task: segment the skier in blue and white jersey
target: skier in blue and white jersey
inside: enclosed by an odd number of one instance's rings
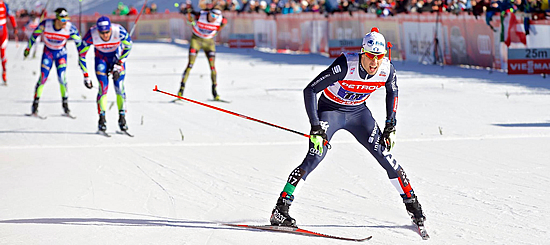
[[[97,19],[96,25],[91,27],[83,39],[83,47],[80,51],[80,65],[84,75],[84,83],[87,88],[91,89],[93,85],[89,77],[86,64],[86,55],[91,45],[95,45],[95,70],[99,85],[99,89],[97,97],[97,105],[99,117],[98,128],[101,131],[106,131],[106,122],[105,113],[107,106],[107,95],[110,74],[112,77],[117,97],[117,104],[119,112],[119,126],[122,131],[128,131],[125,117],[126,111],[126,96],[124,84],[125,72],[125,62],[128,56],[132,46],[132,40],[125,28],[118,24],[112,23],[108,17],[104,16]]]
[[[34,98],[32,106],[32,116],[37,114],[38,105],[44,86],[54,61],[57,69],[58,79],[60,86],[62,100],[62,104],[65,114],[69,116],[67,83],[66,78],[67,55],[66,44],[68,39],[73,39],[78,49],[81,44],[81,38],[76,26],[69,22],[70,18],[65,8],[59,8],[55,10],[56,15],[56,19],[47,19],[41,22],[33,32],[27,47],[24,51],[24,57],[28,56],[33,45],[40,35],[45,45],[43,52],[41,66],[41,74],[35,88]]]
[[[385,37],[374,27],[363,39],[361,52],[342,54],[325,70],[303,89],[305,105],[311,126],[309,148],[307,155],[301,164],[292,171],[271,215],[270,221],[272,225],[291,226],[296,226],[296,221],[288,213],[296,189],[318,165],[326,155],[328,143],[336,131],[344,129],[350,132],[374,157],[385,170],[390,180],[401,196],[408,212],[417,224],[422,225],[425,217],[415,194],[403,169],[394,157],[389,152],[394,144],[398,95],[397,78],[394,67],[386,56]],[[382,132],[365,103],[371,93],[384,86],[386,90],[386,116],[385,127]],[[323,92],[318,101],[315,94]]]

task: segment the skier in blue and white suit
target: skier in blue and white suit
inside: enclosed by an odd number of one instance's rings
[[[66,44],[69,39],[74,40],[78,49],[81,49],[81,37],[76,27],[70,22],[70,18],[65,8],[59,8],[55,10],[56,15],[56,19],[46,19],[39,24],[33,32],[27,47],[24,51],[24,58],[28,56],[32,47],[35,43],[38,37],[41,36],[45,45],[43,51],[40,76],[36,84],[33,103],[31,109],[33,115],[37,115],[39,100],[42,94],[43,89],[53,65],[55,64],[59,81],[62,100],[62,105],[64,112],[68,115],[70,111],[68,105],[68,93],[66,76],[67,56]]]
[[[109,75],[112,75],[114,85],[117,98],[117,104],[119,112],[119,126],[122,131],[126,131],[128,129],[125,118],[126,110],[125,104],[126,96],[124,85],[125,71],[125,62],[128,56],[132,46],[132,42],[131,38],[124,27],[118,24],[112,23],[108,17],[102,16],[97,21],[96,25],[91,27],[83,39],[84,48],[80,49],[80,65],[84,75],[84,83],[87,88],[91,89],[93,85],[88,75],[86,64],[86,55],[91,45],[95,45],[95,68],[96,74],[99,84],[99,89],[97,97],[97,104],[99,117],[98,128],[101,132],[106,130],[106,124],[105,113],[107,106],[107,95],[109,80]]]
[[[311,124],[309,150],[303,162],[291,173],[272,213],[270,220],[271,225],[296,226],[296,221],[288,213],[289,207],[294,198],[294,193],[298,184],[304,182],[306,178],[318,165],[326,155],[328,143],[336,131],[344,129],[350,132],[375,158],[386,171],[391,183],[396,187],[414,221],[421,224],[426,219],[403,169],[394,157],[389,152],[394,144],[398,95],[397,78],[394,67],[386,56],[385,37],[374,27],[363,39],[361,53],[352,53],[342,54],[324,71],[315,78],[303,91],[306,110]],[[365,102],[372,93],[381,87],[385,87],[386,93],[386,122],[382,133]],[[315,94],[323,92],[318,101]]]

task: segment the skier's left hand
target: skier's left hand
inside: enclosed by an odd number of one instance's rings
[[[24,51],[24,58],[27,58],[30,52],[30,48],[27,47]]]
[[[116,72],[118,72],[120,74],[124,69],[123,63],[120,61],[116,63],[113,66],[113,73]]]
[[[124,70],[123,62],[119,61],[113,65],[112,73],[113,75],[113,80],[116,81],[119,79],[120,75]]]
[[[87,73],[85,73],[84,76],[84,84],[86,88],[91,89],[93,88],[93,86],[92,82]]]
[[[320,155],[324,154],[323,153],[323,147],[327,141],[327,136],[324,129],[319,125],[313,125],[311,126],[310,135],[310,140],[313,144],[315,149],[318,153]]]
[[[381,137],[380,142],[385,147],[388,152],[394,147],[396,136],[395,131],[396,133],[395,125],[396,127],[396,122],[395,118],[390,120],[386,120],[385,127]]]

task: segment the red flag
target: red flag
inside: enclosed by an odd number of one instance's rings
[[[508,15],[509,19],[507,28],[505,28],[506,33],[505,42],[505,43],[508,47],[511,43],[512,42],[516,42],[516,43],[520,42],[526,45],[526,36],[525,31],[521,29],[522,25],[518,22],[514,13],[509,11]]]

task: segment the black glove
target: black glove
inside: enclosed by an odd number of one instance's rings
[[[388,152],[392,149],[395,143],[396,121],[396,119],[387,119],[385,123],[385,127],[380,140],[380,144],[384,146]]]
[[[310,135],[310,140],[313,144],[315,149],[320,157],[323,153],[323,147],[326,145],[329,150],[331,148],[329,143],[328,145],[328,143],[327,136],[324,129],[319,125],[313,125],[311,126]]]
[[[89,78],[87,74],[85,74],[84,77],[84,83],[85,87],[89,89],[93,88],[92,82],[90,78]]]
[[[119,60],[119,61],[114,64],[113,67],[112,71],[113,81],[118,81],[120,75],[124,70],[123,62]]]
[[[317,135],[322,137],[325,141],[327,140],[327,136],[325,130],[319,125],[313,125],[311,126],[310,135]]]

